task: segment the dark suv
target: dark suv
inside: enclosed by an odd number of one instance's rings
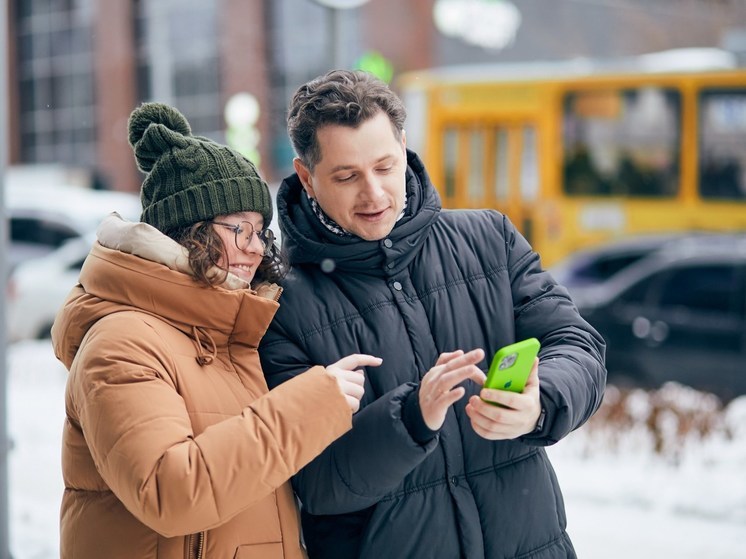
[[[698,238],[694,237],[671,243],[623,269],[600,288],[575,299],[580,312],[606,338],[609,381],[654,387],[666,381],[675,381],[716,394],[726,401],[746,393],[746,235],[717,235]]]
[[[568,289],[573,297],[580,298],[597,290],[599,286],[609,281],[622,270],[651,254],[668,246],[673,245],[694,236],[708,235],[708,233],[655,233],[625,236],[619,239],[586,248],[573,253],[548,269],[556,280]]]

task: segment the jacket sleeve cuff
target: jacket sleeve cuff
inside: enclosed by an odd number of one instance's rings
[[[544,402],[542,397],[541,410],[534,430],[518,438],[525,443],[534,446],[549,446],[559,441],[551,438],[550,439],[551,427],[551,420],[548,409]]]
[[[419,386],[410,393],[404,403],[402,411],[402,421],[413,440],[423,446],[437,436],[439,430],[433,430],[428,427],[425,422],[419,404]]]

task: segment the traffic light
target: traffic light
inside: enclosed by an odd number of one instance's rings
[[[226,140],[228,145],[243,155],[259,167],[261,162],[261,158],[259,148],[260,134],[256,126],[258,122],[260,108],[256,97],[245,91],[232,96],[225,105],[224,116],[227,125],[226,132]]]
[[[390,83],[393,77],[394,71],[392,63],[379,52],[370,50],[365,53],[356,60],[355,69],[362,70],[370,73],[377,77],[386,83]]]

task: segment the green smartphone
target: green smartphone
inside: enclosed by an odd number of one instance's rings
[[[500,348],[494,356],[483,387],[492,389],[507,390],[519,393],[523,391],[524,387],[540,348],[540,342],[535,338],[529,338]]]

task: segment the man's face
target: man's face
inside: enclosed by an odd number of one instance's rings
[[[311,173],[297,158],[293,164],[308,194],[317,201],[326,214],[346,230],[366,240],[381,240],[390,233],[403,207],[405,199],[406,145],[404,132],[401,139],[397,140],[388,116],[382,111],[356,128],[338,125],[327,125],[316,131],[322,158]]]

